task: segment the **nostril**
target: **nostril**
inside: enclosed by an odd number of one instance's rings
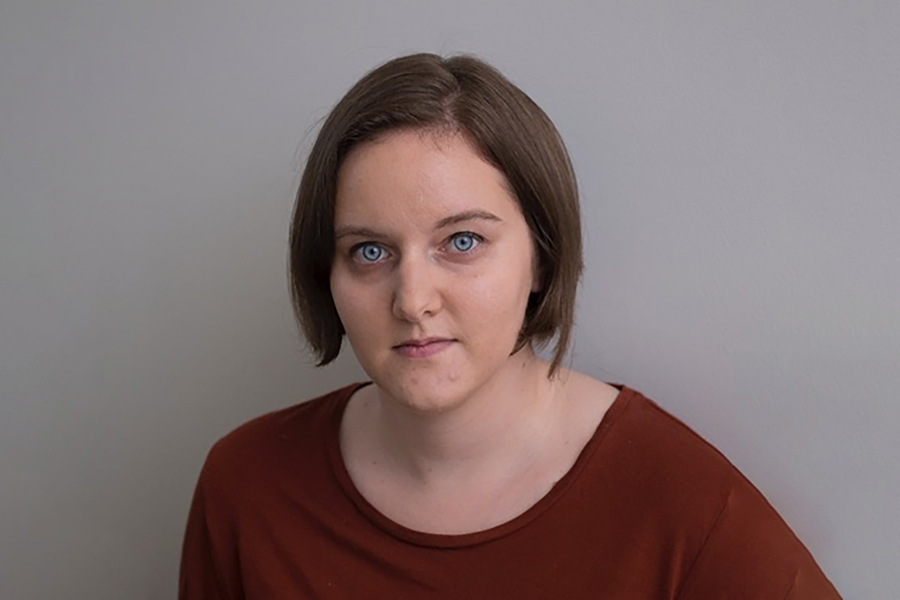
[[[408,264],[405,269],[401,269],[393,300],[393,309],[395,316],[406,321],[417,322],[439,310],[441,303],[440,294],[433,282],[420,269],[412,269]]]
[[[428,316],[435,314],[440,308],[441,303],[439,294],[432,290],[425,290],[421,289],[414,292],[408,292],[398,293],[395,297],[393,307],[395,315],[399,318],[409,321],[417,322]]]

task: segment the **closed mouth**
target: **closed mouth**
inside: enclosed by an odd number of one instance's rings
[[[400,344],[393,347],[393,351],[404,358],[416,360],[421,359],[428,359],[440,354],[452,345],[456,340],[448,338],[424,338],[420,339],[408,340]]]
[[[407,340],[393,347],[398,348],[406,346],[413,347],[423,347],[434,343],[455,341],[454,339],[448,338],[431,337],[429,338],[413,339]]]

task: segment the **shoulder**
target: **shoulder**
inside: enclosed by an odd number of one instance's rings
[[[619,401],[610,415],[616,426],[611,427],[609,435],[626,446],[627,451],[622,458],[629,461],[641,462],[650,476],[659,478],[659,482],[692,488],[696,492],[696,486],[709,487],[729,487],[737,482],[746,480],[726,456],[677,417],[636,390],[622,386]]]
[[[215,495],[231,494],[238,489],[248,490],[257,487],[261,481],[276,479],[290,470],[295,476],[307,469],[321,468],[325,461],[329,432],[335,431],[344,403],[361,384],[353,384],[298,404],[261,415],[244,423],[215,442],[209,451],[200,475],[200,483],[206,488],[213,488]]]
[[[679,541],[683,572],[682,598],[716,597],[737,585],[746,585],[748,590],[772,592],[782,597],[801,577],[810,587],[827,593],[821,597],[832,598],[833,590],[808,551],[760,491],[718,450],[679,419],[635,390],[623,388],[619,399],[609,412],[610,420],[606,443],[610,460],[615,460],[616,483],[640,513],[642,522],[654,524],[662,537]]]
[[[678,418],[638,391],[623,385],[605,383],[576,371],[564,370],[562,375],[567,391],[573,420],[592,428],[591,438],[601,443],[605,463],[619,470],[633,483],[657,487],[662,491],[668,487],[673,494],[685,489],[693,494],[704,490],[720,495],[736,482],[743,480],[743,476],[723,454]]]
[[[686,527],[709,528],[733,496],[738,495],[769,506],[762,495],[732,463],[726,456],[673,414],[639,392],[623,386],[618,399],[608,412],[604,444],[610,462],[614,464],[622,491],[636,497],[653,498],[649,508],[661,519]]]

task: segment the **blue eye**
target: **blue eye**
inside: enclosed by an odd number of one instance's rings
[[[375,244],[367,243],[359,246],[354,250],[353,254],[358,257],[364,262],[373,263],[382,259],[386,253],[383,248]]]
[[[451,241],[454,250],[461,253],[469,253],[480,241],[479,237],[471,233],[462,233],[454,236]]]

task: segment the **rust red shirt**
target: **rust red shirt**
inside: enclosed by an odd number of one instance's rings
[[[180,600],[343,599],[563,599],[694,600],[705,599],[835,599],[840,597],[803,545],[755,487],[725,457],[677,419],[634,390],[624,387],[570,471],[536,504],[515,519],[488,530],[464,535],[437,535],[413,531],[388,519],[371,506],[355,488],[342,461],[338,435],[343,409],[359,383],[302,404],[259,417],[224,437],[211,449],[197,484],[185,534],[180,577]]]

